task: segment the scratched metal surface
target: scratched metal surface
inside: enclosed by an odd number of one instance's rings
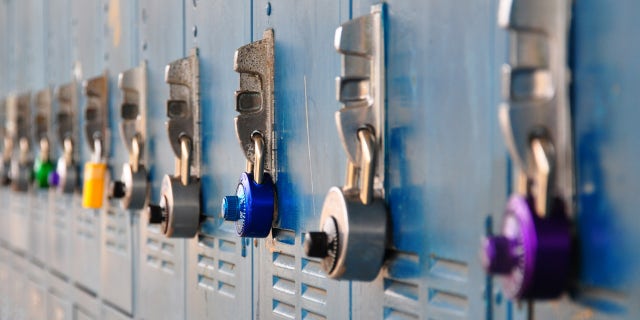
[[[106,68],[110,70],[111,144],[113,175],[117,177],[126,155],[117,132],[116,121],[120,93],[116,86],[117,73],[137,65],[142,58],[149,62],[149,156],[154,200],[158,198],[161,175],[173,172],[174,166],[166,135],[164,65],[185,55],[189,47],[200,47],[203,127],[203,211],[207,217],[196,240],[166,240],[141,217],[138,235],[135,213],[123,236],[131,246],[124,257],[109,256],[100,245],[100,223],[97,212],[73,211],[85,223],[88,214],[96,242],[76,239],[73,278],[99,292],[99,272],[104,288],[124,264],[131,273],[106,300],[140,319],[275,318],[507,319],[527,318],[526,306],[509,303],[501,294],[498,281],[489,281],[479,267],[478,240],[484,235],[488,217],[498,227],[509,186],[507,154],[498,129],[499,69],[506,56],[506,33],[496,27],[497,1],[389,1],[387,18],[388,160],[387,197],[392,214],[394,259],[374,283],[328,281],[301,252],[302,234],[317,228],[323,197],[330,186],[342,184],[346,160],[336,132],[332,114],[341,106],[335,101],[334,77],[339,74],[340,60],[333,46],[333,35],[339,23],[368,12],[371,1],[314,2],[272,1],[269,15],[266,1],[178,1],[160,5],[150,1],[9,0],[0,2],[0,61],[0,95],[70,81],[73,62],[78,61],[78,76],[93,77]],[[571,295],[557,301],[534,304],[535,319],[637,319],[640,313],[634,302],[640,297],[640,281],[634,277],[638,266],[636,200],[640,170],[636,164],[638,142],[635,88],[640,65],[634,59],[640,45],[636,38],[640,27],[633,15],[640,7],[634,0],[608,3],[588,0],[575,2],[572,94],[577,168],[579,259],[581,266]],[[233,52],[237,47],[262,37],[264,28],[276,29],[276,111],[279,217],[276,224],[279,236],[255,243],[234,237],[232,225],[218,218],[220,199],[234,189],[245,162],[235,136],[233,91],[238,87],[238,74],[233,71]],[[27,280],[25,269],[37,278],[37,269],[24,267],[29,261],[0,248],[0,278],[12,282],[0,295],[0,319],[13,318],[25,310],[29,296],[43,291],[38,281]],[[103,317],[123,318],[123,313],[110,307],[103,307]],[[152,265],[155,258],[173,266],[171,270]],[[90,158],[83,140],[81,160]],[[139,278],[135,274],[134,255],[139,258]],[[82,306],[77,314],[97,313]],[[126,299],[113,301],[118,292]],[[138,240],[141,252],[134,252]]]

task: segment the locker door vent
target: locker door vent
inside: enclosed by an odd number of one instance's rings
[[[204,290],[214,291],[223,296],[230,298],[235,299],[237,282],[236,272],[237,264],[240,255],[238,253],[238,243],[235,238],[235,234],[230,234],[230,238],[215,237],[214,234],[219,227],[216,224],[214,219],[208,218],[201,225],[201,230],[198,235],[197,260],[197,276],[198,286]]]
[[[427,298],[429,311],[442,316],[451,318],[457,316],[463,318],[467,316],[469,301],[464,289],[468,284],[468,278],[469,268],[467,262],[444,257],[433,252],[429,258],[429,271],[428,276],[430,285],[427,290]]]
[[[112,205],[107,212],[106,218],[105,243],[106,248],[122,254],[127,254],[128,243],[127,234],[128,214],[124,210],[115,208]]]
[[[148,230],[146,242],[147,252],[146,263],[151,266],[158,268],[170,274],[175,274],[175,248],[174,244],[168,241],[161,233],[158,225],[148,225]]]
[[[77,227],[76,230],[76,234],[80,237],[85,239],[90,240],[94,239],[96,235],[94,233],[96,222],[93,216],[93,210],[82,209],[84,210],[79,210],[79,212],[76,216],[76,223]]]
[[[318,260],[304,257],[300,237],[296,237],[292,234],[283,232],[279,235],[286,234],[287,241],[278,238],[269,240],[271,248],[271,270],[272,288],[271,292],[272,304],[272,312],[275,318],[296,319],[307,319],[311,320],[326,319],[327,301],[326,276]]]

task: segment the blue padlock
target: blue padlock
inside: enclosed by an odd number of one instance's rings
[[[269,235],[274,217],[275,205],[274,201],[275,197],[275,188],[270,174],[264,173],[263,180],[261,184],[256,183],[252,173],[243,172],[241,176],[235,195],[225,196],[222,202],[222,213],[226,221],[235,221],[236,229],[236,233],[242,237],[256,237],[263,238]]]

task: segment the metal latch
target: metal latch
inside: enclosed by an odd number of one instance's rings
[[[18,146],[18,153],[13,155],[11,165],[11,174],[12,188],[17,191],[23,192],[27,191],[31,182],[33,161],[31,150],[31,111],[31,97],[30,93],[24,93],[15,97],[10,97],[8,108],[8,135],[13,141],[13,146]]]
[[[251,43],[241,47],[236,51],[234,58],[234,70],[239,73],[240,81],[240,89],[235,93],[236,101],[236,110],[239,114],[235,119],[236,134],[247,161],[247,170],[241,174],[240,181],[234,195],[224,197],[222,203],[222,212],[225,220],[235,222],[237,235],[244,237],[267,237],[271,230],[275,213],[275,187],[274,182],[276,178],[275,161],[276,144],[274,126],[274,87],[275,39],[273,29],[266,29],[263,34],[263,39]]]
[[[176,157],[176,171],[174,176],[165,175],[162,182],[161,197],[159,205],[149,204],[149,223],[160,223],[162,231],[167,237],[189,238],[195,236],[198,230],[201,210],[200,197],[201,130],[200,125],[201,109],[199,93],[199,61],[197,48],[193,48],[188,57],[173,62],[167,65],[165,72],[165,80],[170,86],[170,96],[167,102],[167,130],[172,149]]]
[[[137,67],[119,74],[118,85],[122,92],[122,102],[120,106],[120,132],[123,143],[126,147],[129,155],[129,161],[123,165],[122,172],[120,180],[115,180],[111,185],[110,196],[119,199],[123,208],[135,210],[143,209],[147,203],[150,187],[144,159],[145,152],[147,109],[147,65],[145,60]]]
[[[498,17],[500,26],[509,30],[510,41],[509,62],[502,67],[504,103],[499,108],[499,119],[509,152],[518,170],[515,194],[510,198],[505,212],[501,236],[490,236],[484,242],[483,263],[487,272],[502,276],[505,292],[509,297],[519,299],[550,298],[559,296],[567,286],[571,262],[571,237],[569,217],[574,213],[574,177],[571,116],[568,91],[570,76],[567,58],[571,0],[500,0]]]
[[[52,99],[52,93],[50,87],[37,92],[35,99],[35,113],[34,140],[39,144],[39,156],[35,158],[34,169],[34,178],[36,186],[40,188],[49,188],[50,175],[54,172],[55,167],[50,158],[50,152],[52,141],[51,137]]]
[[[79,175],[76,161],[78,134],[77,129],[78,125],[77,112],[77,86],[76,82],[72,82],[59,86],[56,93],[56,97],[58,104],[58,109],[56,117],[57,127],[57,142],[62,152],[62,156],[57,160],[56,170],[52,175],[50,180],[51,186],[57,186],[59,191],[66,193],[71,193],[75,192],[78,186]]]
[[[322,258],[322,266],[330,278],[337,279],[369,281],[375,279],[383,265],[386,248],[388,213],[384,197],[385,156],[385,38],[384,34],[385,14],[385,4],[372,5],[371,14],[348,21],[336,30],[335,45],[338,52],[342,54],[342,75],[337,78],[337,98],[344,106],[336,114],[336,124],[344,148],[348,156],[346,180],[343,187],[332,187],[325,198],[318,232],[309,232],[305,240],[305,251],[308,256]]]
[[[91,160],[85,163],[83,180],[83,196],[82,203],[83,207],[97,209],[102,207],[103,201],[105,195],[104,191],[105,187],[107,170],[108,143],[110,140],[108,126],[108,75],[106,71],[102,75],[85,81],[83,85],[86,98],[85,121],[84,127],[86,140],[89,147],[92,152],[92,156]]]

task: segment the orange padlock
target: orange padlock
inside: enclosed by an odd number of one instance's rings
[[[82,207],[87,208],[98,209],[102,207],[105,187],[105,177],[107,168],[106,163],[94,162],[87,162],[84,167],[84,177],[83,190]]]

